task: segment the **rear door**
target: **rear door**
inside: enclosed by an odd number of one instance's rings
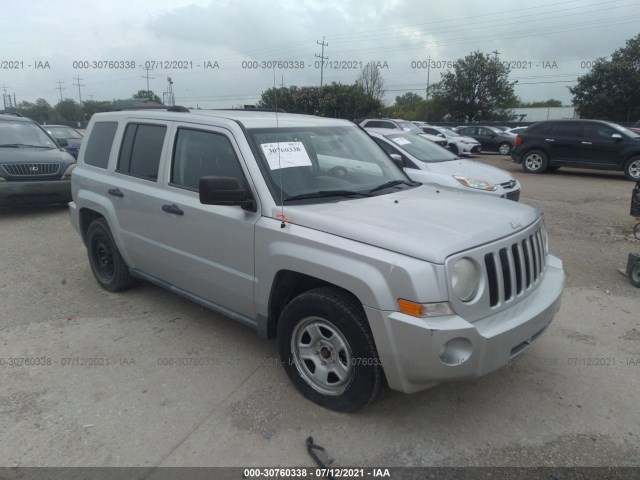
[[[167,269],[163,259],[164,250],[157,238],[161,209],[158,198],[159,184],[158,180],[162,154],[167,150],[168,140],[167,133],[172,123],[145,120],[131,120],[125,125],[113,180],[107,188],[107,193],[112,202],[119,226],[118,231],[126,248],[129,259],[129,266],[162,279],[167,275]]]
[[[543,140],[549,145],[551,152],[551,158],[553,162],[572,164],[581,162],[582,150],[580,144],[582,139],[581,136],[581,127],[579,122],[569,121],[571,122],[558,122],[552,125],[549,132],[545,134]]]

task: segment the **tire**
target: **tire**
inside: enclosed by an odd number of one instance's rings
[[[278,324],[277,339],[280,358],[287,374],[295,386],[306,398],[327,409],[342,412],[354,412],[363,408],[372,402],[381,388],[383,373],[371,331],[361,307],[353,298],[336,289],[323,287],[310,290],[296,297],[284,308]]]
[[[129,288],[133,284],[133,280],[129,273],[128,267],[122,258],[118,250],[105,218],[100,218],[95,220],[89,225],[86,236],[86,243],[89,260],[93,274],[100,286],[106,290],[113,292],[121,291]]]
[[[640,288],[640,262],[636,261],[632,266],[629,273],[629,279],[631,284],[635,287]]]
[[[508,155],[511,153],[512,147],[510,143],[504,142],[499,145],[498,149],[498,153],[502,155]]]
[[[640,223],[636,223],[636,224],[634,227],[634,237],[638,240],[640,240]]]
[[[640,181],[640,156],[631,158],[627,161],[624,167],[624,173],[627,178],[632,181]]]
[[[526,153],[523,157],[522,164],[523,170],[528,173],[532,173],[539,174],[544,172],[548,167],[548,160],[547,156],[543,151],[537,150],[531,150]]]

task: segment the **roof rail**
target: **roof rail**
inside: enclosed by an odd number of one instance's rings
[[[0,111],[0,114],[6,115],[10,115],[20,117],[24,117],[24,115],[18,112],[2,111]]]
[[[220,108],[216,109],[211,109],[209,110],[222,111],[246,111],[265,112],[269,112],[288,113],[287,111],[281,108],[274,109],[270,108]]]
[[[126,106],[122,107],[112,106],[107,106],[104,111],[120,111],[143,110],[164,110],[172,112],[190,112],[190,110],[183,106],[164,106]]]

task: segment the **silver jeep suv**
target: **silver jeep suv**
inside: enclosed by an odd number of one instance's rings
[[[166,110],[109,112],[92,116],[72,179],[71,221],[85,243],[94,277],[103,288],[116,292],[131,287],[133,277],[148,280],[252,327],[263,337],[276,338],[283,367],[300,392],[314,402],[336,411],[354,411],[372,402],[384,381],[401,392],[414,392],[445,381],[477,377],[498,369],[535,342],[558,311],[565,277],[560,260],[549,254],[542,213],[533,207],[456,189],[413,182],[361,128],[347,121],[273,112],[188,110],[174,107]]]

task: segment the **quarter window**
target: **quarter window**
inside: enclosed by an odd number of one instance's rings
[[[155,181],[157,180],[162,149],[166,132],[166,126],[142,124],[128,124],[123,137],[118,163],[117,171],[145,179]]]
[[[106,169],[110,155],[113,142],[118,124],[117,122],[96,122],[93,127],[92,132],[88,140],[84,155],[84,163],[90,165],[101,168]]]
[[[234,177],[240,186],[244,185],[244,177],[241,166],[230,141],[227,137],[221,134],[190,129],[180,128],[177,133],[172,164],[171,184],[198,191],[200,178],[206,176]]]

